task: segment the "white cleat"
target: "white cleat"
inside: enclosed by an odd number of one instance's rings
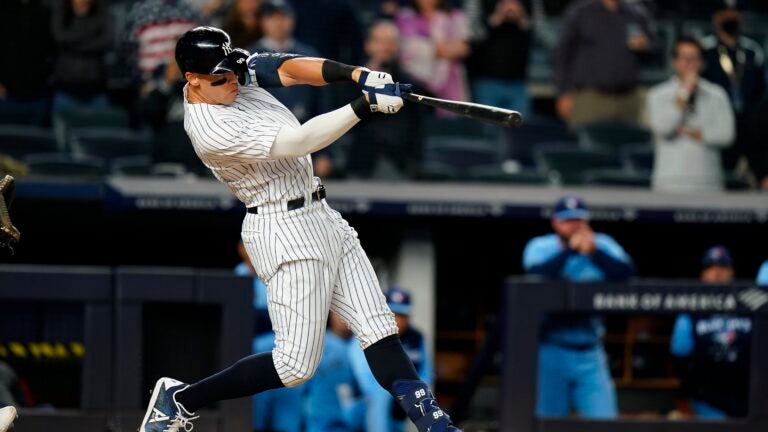
[[[14,420],[18,417],[16,408],[12,406],[8,406],[0,409],[0,432],[5,432],[9,430],[13,425]]]

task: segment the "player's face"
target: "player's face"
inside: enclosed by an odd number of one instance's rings
[[[197,87],[199,92],[204,99],[206,103],[228,105],[233,103],[238,93],[238,84],[237,79],[234,73],[230,72],[224,75],[189,74],[194,76],[188,78],[191,85]]]
[[[284,12],[275,12],[261,19],[262,29],[265,36],[279,41],[283,41],[289,39],[293,33],[294,27],[294,19],[291,14]]]
[[[553,218],[552,225],[554,230],[561,238],[568,239],[576,233],[582,229],[587,227],[588,223],[586,220],[580,219],[561,219]]]
[[[679,77],[686,77],[692,75],[698,75],[703,67],[703,61],[698,47],[689,43],[680,43],[676,49],[676,54],[673,63],[673,67],[676,73]]]
[[[396,59],[399,51],[399,35],[396,27],[390,24],[378,24],[372,29],[368,40],[365,47],[366,52],[372,60],[378,63],[389,63]]]
[[[701,281],[705,283],[730,283],[734,277],[734,273],[732,268],[727,266],[717,265],[713,265],[702,270],[700,277]]]

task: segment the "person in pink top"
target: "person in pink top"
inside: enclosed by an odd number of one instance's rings
[[[400,9],[396,17],[396,24],[400,30],[402,45],[400,61],[404,70],[437,97],[455,100],[470,100],[465,69],[462,61],[470,52],[468,41],[470,33],[468,21],[463,12],[457,9],[452,9],[448,0],[412,0],[410,7]]]

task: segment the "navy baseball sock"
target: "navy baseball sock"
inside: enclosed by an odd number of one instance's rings
[[[378,383],[386,390],[392,392],[394,382],[397,380],[420,380],[420,379],[410,359],[405,352],[397,334],[381,339],[364,350],[365,355],[369,366]]]
[[[271,353],[262,353],[243,358],[230,367],[218,373],[191,385],[176,395],[176,401],[182,405],[188,412],[192,413],[205,406],[217,401],[250,396],[267,390],[284,387],[282,382],[274,366]]]

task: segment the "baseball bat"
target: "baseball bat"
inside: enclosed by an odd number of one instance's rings
[[[412,93],[402,93],[401,97],[405,100],[412,102],[423,104],[442,109],[471,118],[485,121],[505,127],[512,128],[517,128],[522,126],[523,120],[522,116],[519,112],[492,106],[474,103],[441,99],[421,95]]]

